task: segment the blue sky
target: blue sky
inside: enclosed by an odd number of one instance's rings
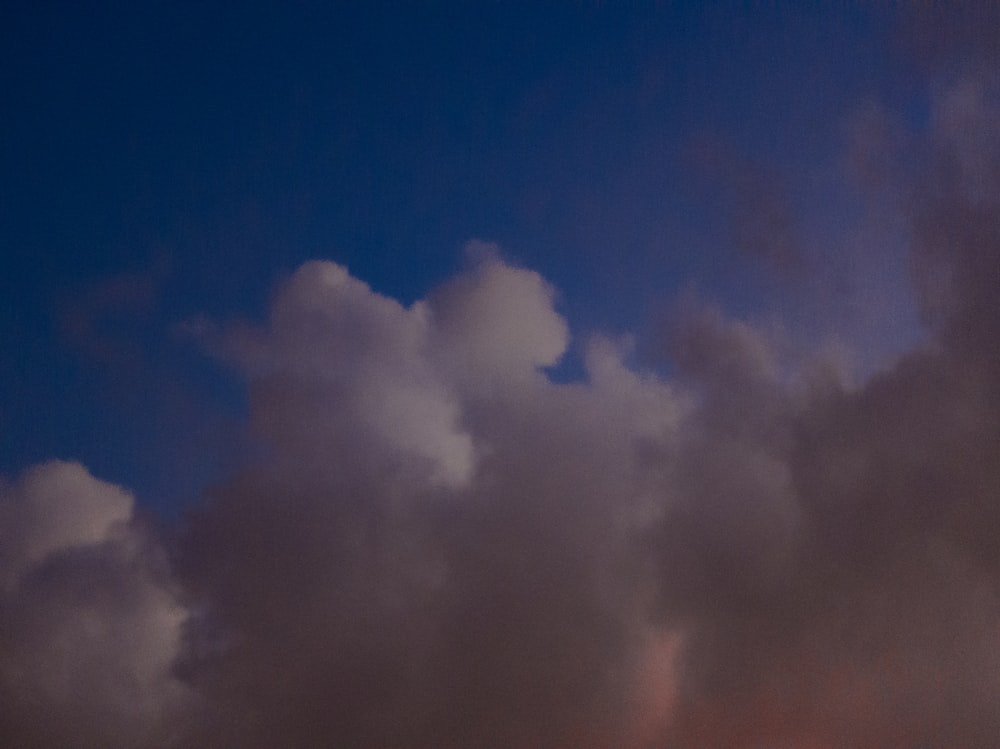
[[[158,466],[150,455],[170,455],[190,432],[240,419],[241,389],[175,333],[176,324],[195,316],[261,316],[274,284],[307,258],[335,259],[381,292],[412,302],[461,266],[464,243],[476,238],[497,242],[508,258],[537,270],[554,284],[575,332],[644,330],[652,314],[692,284],[727,308],[750,314],[772,312],[786,302],[766,283],[769,270],[740,252],[732,223],[742,197],[728,166],[707,177],[695,154],[705,141],[779,189],[797,233],[843,223],[852,200],[837,177],[817,186],[817,175],[841,160],[846,122],[866,101],[884,102],[910,117],[919,115],[923,93],[893,42],[887,13],[851,7],[795,8],[658,3],[468,4],[315,3],[215,5],[158,2],[82,8],[9,4],[3,12],[2,220],[4,361],[0,373],[0,467],[9,472],[50,455],[76,456],[164,503],[176,501],[208,475],[207,468],[177,488],[178,465]],[[66,316],[91,317],[85,336],[106,338],[103,354],[67,331]],[[104,297],[114,278],[144,287]]]

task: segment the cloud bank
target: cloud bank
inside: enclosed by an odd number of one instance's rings
[[[853,381],[831,355],[788,347],[776,334],[695,299],[679,306],[662,340],[670,377],[636,367],[630,341],[596,337],[587,346],[584,378],[565,384],[547,376],[569,345],[569,327],[546,280],[481,248],[469,268],[409,307],[379,294],[334,262],[308,262],[276,290],[266,323],[201,326],[205,344],[246,379],[257,455],[191,512],[176,537],[155,533],[135,517],[128,492],[94,478],[79,464],[53,462],[30,469],[0,489],[0,744],[21,746],[306,747],[691,747],[986,746],[1000,733],[996,702],[1000,663],[1000,459],[1000,157],[995,98],[986,85],[968,80],[941,93],[908,199],[914,288],[928,327],[922,343],[861,383]]]

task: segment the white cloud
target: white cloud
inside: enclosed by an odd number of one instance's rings
[[[495,255],[489,255],[469,272],[442,286],[429,299],[435,330],[434,350],[436,354],[453,368],[456,375],[464,384],[479,387],[500,387],[520,384],[536,375],[538,369],[556,364],[567,348],[569,336],[567,322],[553,309],[554,291],[537,273],[505,264]]]

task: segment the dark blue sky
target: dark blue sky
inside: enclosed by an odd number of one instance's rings
[[[507,257],[542,273],[560,291],[560,306],[578,337],[595,330],[643,332],[679,292],[690,287],[743,315],[797,314],[814,323],[819,310],[801,304],[815,287],[789,284],[785,276],[833,250],[815,236],[836,237],[857,207],[839,172],[851,119],[873,101],[919,127],[924,93],[901,51],[888,14],[832,4],[825,9],[727,4],[706,9],[692,3],[322,3],[140,3],[82,5],[7,3],[0,12],[0,155],[0,473],[51,457],[81,459],[94,473],[131,486],[146,503],[164,507],[193,496],[239,451],[242,386],[179,331],[192,318],[262,317],[273,284],[309,258],[334,258],[381,292],[409,303],[462,266],[462,247],[473,238],[496,241]]]

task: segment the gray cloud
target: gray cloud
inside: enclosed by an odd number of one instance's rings
[[[675,311],[667,341],[672,380],[628,368],[629,342],[593,339],[583,382],[556,385],[543,374],[567,346],[567,325],[553,309],[553,293],[537,275],[484,253],[481,263],[407,309],[380,296],[333,264],[307,264],[278,292],[266,327],[222,330],[217,345],[251,381],[253,422],[270,456],[221,490],[190,523],[182,576],[204,614],[191,622],[190,683],[219,709],[200,726],[194,743],[307,746],[333,738],[358,746],[642,746],[653,740],[677,746],[981,745],[1000,728],[991,704],[1000,657],[994,638],[1000,615],[997,587],[998,404],[993,269],[999,266],[991,165],[962,159],[966,142],[989,143],[989,92],[960,87],[942,99],[923,176],[912,194],[913,268],[930,326],[922,344],[859,384],[844,376],[842,363],[692,299]]]
[[[1000,301],[1000,155],[994,90],[973,78],[941,92],[925,139],[871,138],[867,147],[924,148],[910,194],[911,268],[928,327],[922,343],[864,381],[854,382],[820,344],[812,350],[693,298],[679,305],[664,338],[671,378],[629,365],[634,341],[595,337],[588,343],[582,380],[556,384],[545,373],[567,350],[570,329],[546,280],[481,248],[472,266],[408,307],[384,297],[334,262],[307,262],[276,290],[266,322],[191,327],[247,383],[254,459],[209,492],[175,539],[164,540],[134,517],[131,495],[69,462],[39,465],[0,489],[0,739],[14,746],[473,747],[985,746],[1000,732],[995,704],[1000,632],[1000,460]]]
[[[79,464],[54,461],[29,469],[13,484],[0,486],[0,632],[0,744],[22,747],[126,747],[169,746],[183,724],[176,722],[193,703],[186,687],[172,675],[172,665],[179,652],[181,626],[188,613],[177,600],[163,553],[132,516],[132,497],[120,488],[95,479]]]
[[[645,648],[659,646],[641,611],[646,592],[627,550],[628,533],[648,501],[633,447],[641,439],[657,439],[677,426],[680,403],[668,385],[628,372],[611,342],[595,343],[590,358],[592,384],[554,385],[539,368],[554,363],[567,345],[566,323],[552,310],[552,292],[537,275],[490,258],[408,309],[378,295],[331,263],[307,264],[277,293],[266,330],[237,332],[229,350],[251,378],[253,419],[270,451],[268,461],[221,490],[193,521],[184,559],[188,584],[208,606],[206,618],[192,624],[192,638],[222,636],[222,643],[188,665],[194,684],[220,705],[197,737],[198,744],[310,746],[333,740],[356,746],[602,746],[631,730],[634,715],[654,710],[632,705]]]
[[[677,498],[647,542],[661,583],[660,616],[665,624],[680,627],[686,642],[680,661],[681,692],[668,736],[680,746],[768,746],[779,740],[798,746],[977,746],[989,743],[1000,727],[992,703],[1000,657],[995,634],[1000,610],[997,548],[1000,426],[1000,374],[996,352],[1000,255],[996,150],[987,146],[995,136],[994,98],[976,83],[964,82],[940,98],[925,171],[912,195],[912,262],[920,300],[931,324],[929,339],[859,387],[848,387],[833,375],[797,377],[769,363],[767,336],[709,312],[682,326],[671,344],[682,375],[702,397],[665,492]]]

